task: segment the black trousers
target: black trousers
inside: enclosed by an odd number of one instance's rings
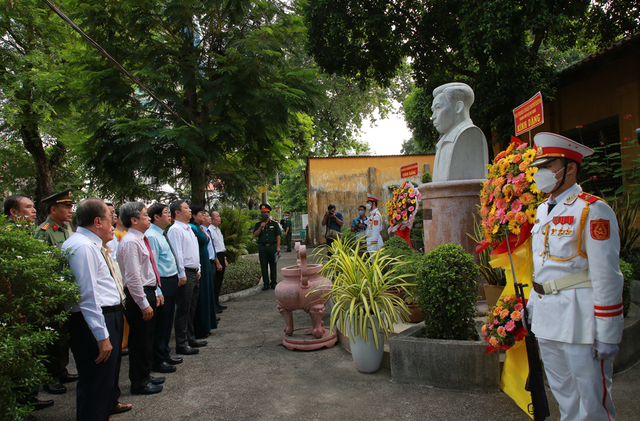
[[[73,353],[79,376],[76,395],[76,421],[108,421],[112,407],[116,367],[118,357],[116,352],[111,353],[107,361],[96,365],[95,360],[99,354],[97,343],[82,314],[79,312],[71,314],[69,321],[70,335],[70,346]],[[118,309],[114,311],[104,313],[105,323],[109,333],[109,339],[115,351],[117,345],[122,339],[123,319],[122,310]]]
[[[190,270],[185,271],[187,279],[186,284],[178,288],[176,303],[175,322],[175,327],[176,347],[187,347],[189,343],[196,340],[194,332],[194,322],[200,286],[196,271]]]
[[[174,321],[175,310],[178,287],[178,277],[176,275],[169,277],[161,277],[161,287],[164,299],[164,304],[156,308],[156,326],[153,345],[153,365],[158,365],[170,358],[170,353],[171,349],[169,343]]]
[[[131,382],[131,390],[139,390],[145,388],[148,383],[151,370],[153,354],[153,340],[155,331],[156,317],[156,302],[155,287],[144,287],[145,294],[151,308],[154,312],[154,316],[145,322],[142,317],[142,311],[133,299],[128,289],[125,287],[125,312],[130,331],[129,336],[129,378]]]
[[[277,263],[275,259],[277,248],[276,243],[269,246],[259,245],[258,249],[259,259],[261,267],[262,276],[263,282],[265,286],[277,284]]]
[[[215,264],[212,265],[212,271],[214,279],[214,287],[215,301],[216,305],[219,305],[219,297],[226,267],[225,260],[225,252],[219,252],[215,255],[222,266],[222,270],[218,271]]]

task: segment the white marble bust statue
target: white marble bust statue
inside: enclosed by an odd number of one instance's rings
[[[470,119],[469,110],[474,101],[474,94],[472,89],[464,83],[447,83],[436,88],[433,92],[432,115],[431,120],[438,131],[441,135],[436,146],[436,153],[433,172],[433,182],[484,178],[487,172],[486,164],[488,164],[488,149],[486,139],[482,131]]]

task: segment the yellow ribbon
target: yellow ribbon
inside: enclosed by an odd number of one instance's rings
[[[533,419],[533,415],[529,413],[528,407],[531,402],[531,394],[524,389],[529,372],[526,348],[523,339],[507,350],[503,366],[500,389],[513,399],[516,404]],[[513,264],[517,282],[528,285],[524,289],[525,298],[528,298],[532,287],[533,259],[531,247],[531,237],[527,241],[512,251]],[[507,282],[500,298],[510,295],[515,295],[514,279],[508,252],[497,255],[492,255],[490,263],[492,267],[505,269]]]

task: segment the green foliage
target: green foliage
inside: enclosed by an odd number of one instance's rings
[[[421,177],[421,182],[424,183],[428,183],[432,182],[432,174],[428,171],[424,173],[423,174]]]
[[[342,227],[341,229],[341,233],[340,234],[343,239],[345,246],[351,246],[355,247],[356,239],[356,233],[352,232],[351,233],[351,229],[350,224],[345,223]]]
[[[320,284],[314,291],[322,291],[333,300],[330,325],[332,330],[335,325],[343,332],[350,332],[368,341],[367,327],[379,326],[386,336],[393,331],[393,324],[399,322],[400,314],[406,317],[409,312],[403,300],[389,291],[396,288],[406,291],[412,286],[404,280],[408,275],[398,275],[395,270],[404,263],[379,251],[374,253],[361,253],[360,244],[341,237],[331,243],[331,248],[319,248],[315,256],[331,251],[332,255],[328,259],[322,270],[323,275],[332,280],[333,284],[327,293],[327,285]],[[378,335],[373,335],[377,349],[384,344],[378,343]]]
[[[418,145],[413,136],[411,138],[403,141],[400,154],[402,155],[425,154],[430,154],[435,153],[435,148],[425,149]],[[405,110],[405,120],[408,121],[406,114]]]
[[[478,286],[476,279],[478,275],[478,270],[471,255],[467,254],[460,245],[450,244],[442,244],[427,254],[417,274],[418,284],[419,306],[425,318],[425,336],[434,339],[447,339],[462,340],[475,339],[477,335],[474,325],[474,317]]]
[[[479,255],[480,263],[477,265],[481,275],[483,276],[489,285],[506,286],[506,277],[504,269],[500,268],[493,268],[490,264],[490,257],[491,247],[486,247]],[[484,240],[484,233],[474,214],[474,235],[467,233],[467,236],[474,240],[476,244]]]
[[[620,262],[620,269],[622,273],[624,281],[623,288],[623,316],[626,317],[629,311],[631,303],[631,284],[634,279],[633,276],[633,269],[632,265],[628,263],[621,259]]]
[[[411,131],[416,148],[427,153],[435,153],[435,147],[438,140],[439,134],[433,125],[431,119],[431,104],[433,97],[423,88],[417,87],[411,93],[404,102],[403,107],[405,114],[405,118],[407,125]]]
[[[221,288],[221,295],[227,294],[244,290],[257,285],[261,278],[261,270],[259,262],[256,259],[242,258],[233,263],[231,263],[226,267],[224,281]]]
[[[618,224],[620,240],[620,256],[623,258],[629,258],[632,254],[632,250],[636,241],[640,236],[640,229],[636,228],[635,225],[640,209],[640,202],[632,203],[631,204],[629,196],[627,193],[626,201],[619,205],[617,198],[612,201],[612,208],[615,212]]]
[[[382,248],[386,250],[388,250],[394,248],[402,250],[410,251],[412,250],[408,243],[403,239],[399,237],[395,236],[392,236],[394,237],[390,237],[387,241],[385,241]]]
[[[629,256],[624,258],[626,262],[632,266],[632,272],[631,279],[636,280],[640,280],[640,250],[636,249],[635,248]]]
[[[566,0],[551,2],[530,2],[507,0],[434,0],[372,3],[364,0],[313,0],[306,5],[305,18],[308,28],[308,50],[322,68],[329,72],[364,81],[373,80],[382,84],[389,83],[406,58],[410,56],[414,79],[424,90],[423,102],[414,108],[419,112],[432,102],[429,96],[435,87],[452,81],[467,82],[476,92],[476,104],[471,111],[474,122],[487,134],[496,131],[500,142],[507,142],[513,131],[512,109],[540,90],[546,99],[552,99],[556,91],[557,66],[549,57],[548,50],[564,52],[594,40],[600,49],[610,45],[617,37],[634,33],[640,26],[640,9],[630,0],[599,1],[595,2]],[[433,136],[427,144],[414,132],[417,144],[423,147],[433,143]],[[425,133],[431,130],[424,119]]]
[[[222,221],[219,227],[223,235],[225,243],[227,260],[231,263],[237,262],[240,256],[248,254],[247,246],[253,239],[251,231],[255,221],[250,218],[247,211],[237,208],[224,207],[215,210],[219,212]]]
[[[32,237],[29,227],[23,228],[10,223],[2,216],[0,220],[0,345],[0,414],[0,418],[10,420],[22,420],[30,411],[26,406],[18,404],[19,399],[23,399],[33,386],[42,384],[49,380],[43,365],[42,356],[45,344],[50,343],[57,338],[57,327],[61,325],[68,316],[67,312],[57,313],[56,309],[67,303],[77,301],[76,285],[70,281],[74,278],[66,266],[66,260],[60,251]]]
[[[307,213],[307,187],[305,175],[305,164],[300,160],[283,176],[279,185],[275,187],[277,194],[271,204],[276,206],[283,211]]]

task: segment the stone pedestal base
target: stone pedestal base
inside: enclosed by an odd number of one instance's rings
[[[479,195],[484,179],[475,179],[471,180],[459,180],[421,184],[418,188],[422,195],[424,236],[424,250],[426,254],[441,244],[452,243],[459,244],[469,253],[473,255],[476,247],[475,241],[468,237],[467,233],[474,235],[474,220],[473,215],[477,213],[477,205],[479,205]]]
[[[328,327],[323,327],[324,335],[320,338],[315,338],[312,333],[313,327],[297,328],[293,331],[292,335],[284,335],[283,344],[288,350],[293,350],[295,349],[305,351],[317,350],[323,347],[331,348],[335,345],[338,339],[336,333],[331,334]]]

